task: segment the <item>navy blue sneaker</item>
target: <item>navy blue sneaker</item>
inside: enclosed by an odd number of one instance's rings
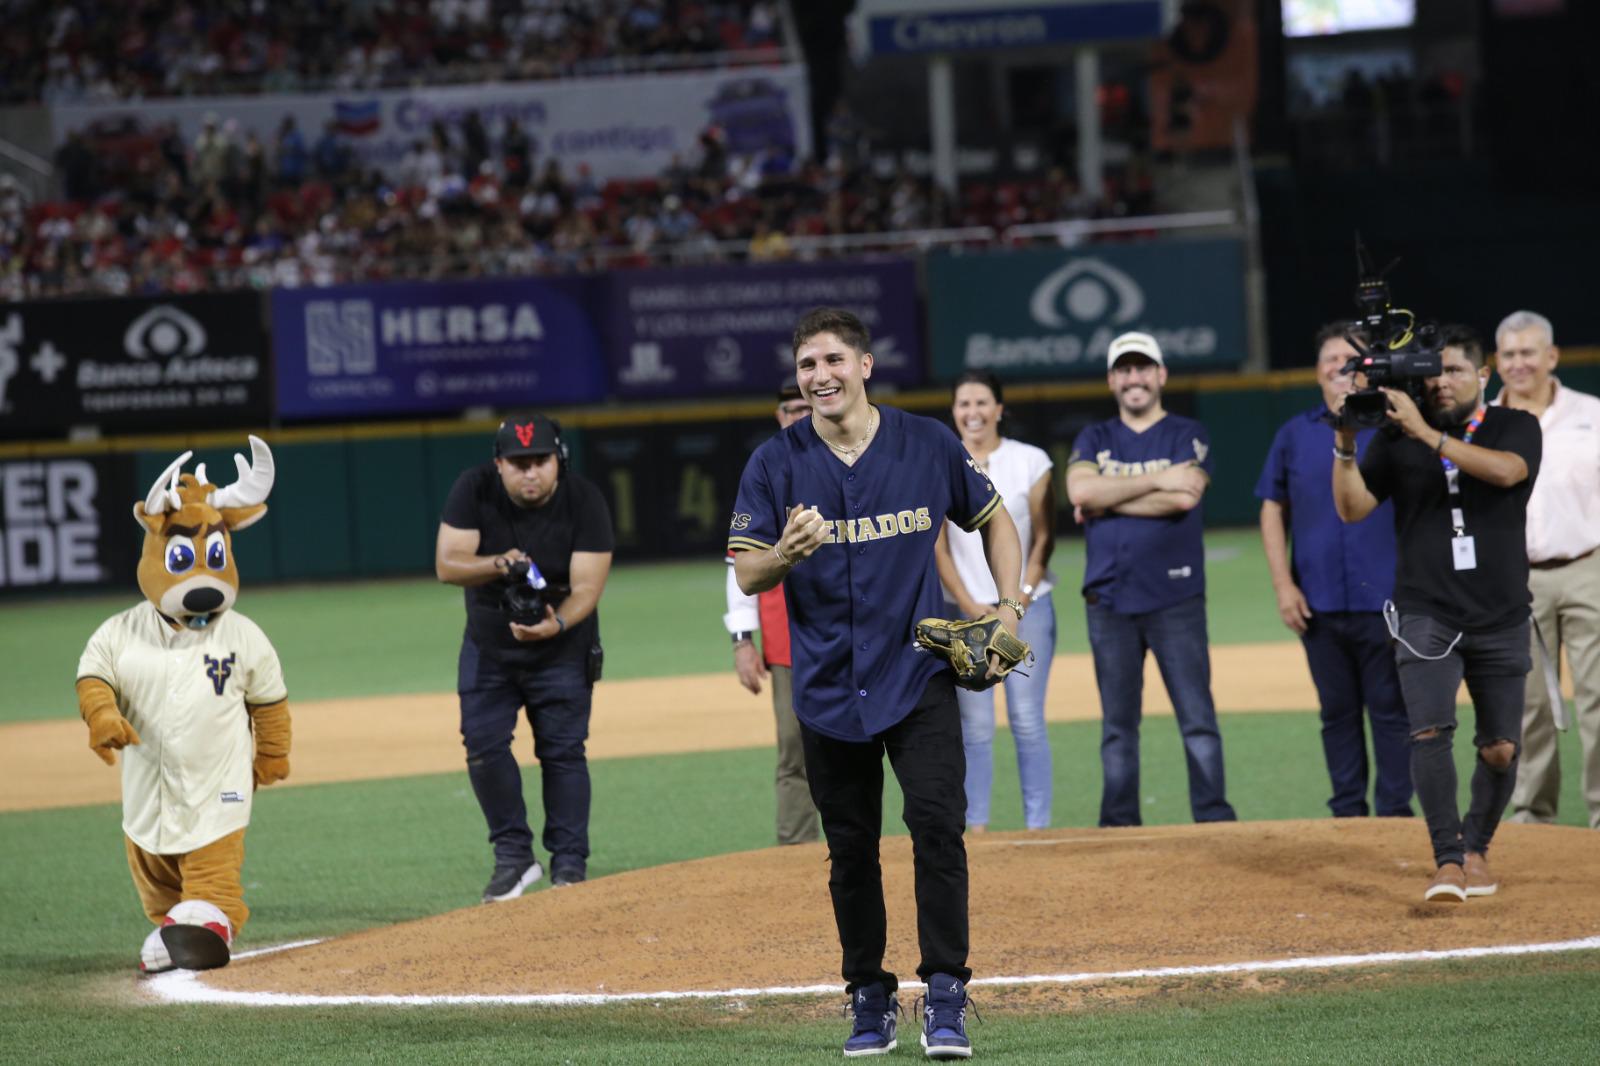
[[[966,1011],[970,1003],[963,982],[948,974],[932,974],[927,981],[927,995],[918,999],[923,1019],[921,1041],[927,1057],[933,1059],[970,1058],[972,1054],[972,1047],[965,1028]]]
[[[844,1044],[843,1052],[846,1057],[861,1057],[887,1054],[896,1048],[897,1017],[900,1010],[896,997],[886,991],[881,982],[860,986],[856,989],[846,1009],[854,1015],[853,1031]]]

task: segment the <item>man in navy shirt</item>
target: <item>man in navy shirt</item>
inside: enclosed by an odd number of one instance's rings
[[[1119,407],[1118,417],[1086,428],[1074,442],[1068,464],[1067,493],[1086,526],[1085,598],[1088,630],[1103,714],[1101,753],[1103,779],[1100,826],[1141,825],[1139,743],[1145,650],[1152,651],[1175,709],[1187,757],[1191,811],[1196,821],[1233,821],[1237,816],[1226,798],[1222,744],[1211,694],[1200,503],[1211,471],[1209,438],[1199,422],[1164,411],[1160,395],[1168,375],[1156,338],[1140,331],[1117,336],[1108,350],[1108,382]]]
[[[1341,523],[1331,493],[1334,435],[1329,414],[1354,387],[1354,377],[1341,371],[1356,351],[1345,337],[1345,324],[1325,325],[1316,337],[1317,377],[1325,402],[1288,420],[1276,434],[1255,490],[1262,501],[1259,529],[1284,624],[1301,637],[1321,708],[1322,743],[1333,790],[1328,806],[1335,817],[1367,816],[1369,768],[1362,709],[1367,706],[1376,769],[1375,805],[1378,816],[1410,816],[1411,787],[1406,712],[1381,608],[1394,589],[1395,553],[1392,505],[1387,501],[1360,523]],[[1363,454],[1375,430],[1359,431],[1355,447]]]
[[[831,865],[830,887],[855,1025],[845,1044],[846,1056],[883,1054],[895,1047],[897,977],[885,969],[886,919],[879,860],[885,753],[905,796],[903,816],[912,838],[921,961],[917,973],[928,986],[920,1040],[931,1059],[971,1056],[965,1025],[968,940],[968,875],[963,839],[965,757],[952,674],[942,660],[918,652],[913,645],[914,623],[944,611],[933,548],[945,518],[983,535],[986,556],[1000,593],[998,617],[1013,634],[1024,610],[1017,596],[1022,560],[1019,538],[1000,497],[948,427],[939,421],[869,404],[864,387],[873,366],[866,327],[849,312],[822,307],[803,316],[794,333],[797,381],[813,415],[786,428],[755,452],[742,475],[728,541],[739,586],[749,596],[783,583],[790,614],[794,710],[801,726],[808,781],[826,833]]]

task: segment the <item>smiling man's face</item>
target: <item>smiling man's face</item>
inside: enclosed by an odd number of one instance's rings
[[[865,381],[871,377],[872,359],[871,353],[857,352],[833,332],[823,331],[803,341],[796,353],[796,380],[804,398],[810,402],[813,412],[822,418],[837,420],[865,401]]]

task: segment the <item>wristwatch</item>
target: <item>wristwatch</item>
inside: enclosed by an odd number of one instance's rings
[[[752,641],[754,635],[752,631],[737,631],[732,634],[732,644],[735,645]]]
[[[1010,607],[1015,613],[1019,621],[1025,616],[1026,608],[1018,601],[1012,598],[1006,597],[1002,597],[997,602],[996,607]]]

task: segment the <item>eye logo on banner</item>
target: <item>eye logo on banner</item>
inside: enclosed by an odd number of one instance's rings
[[[1145,308],[1145,295],[1138,283],[1126,273],[1097,258],[1073,259],[1043,279],[1033,292],[1029,306],[1032,317],[1039,325],[1056,329],[1069,328],[1072,320],[1089,324],[1107,318],[1115,324],[1125,324],[1136,320]]]
[[[177,355],[194,356],[201,354],[207,348],[207,335],[205,329],[196,319],[175,307],[168,305],[157,305],[144,312],[133,321],[124,333],[123,346],[127,355],[140,359],[152,356],[164,359]]]
[[[708,374],[708,380],[719,383],[739,382],[743,376],[742,350],[736,339],[723,335],[706,348],[704,355]]]

